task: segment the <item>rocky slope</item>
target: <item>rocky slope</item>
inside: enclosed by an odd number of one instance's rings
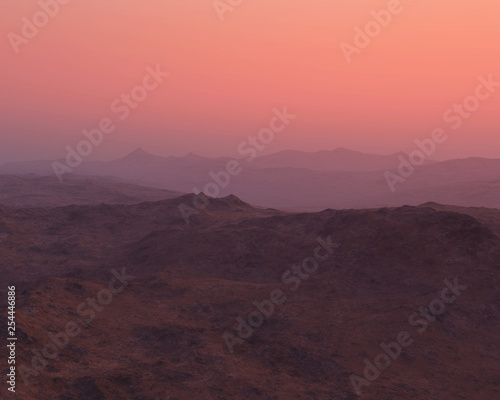
[[[83,205],[104,203],[109,204],[131,204],[146,201],[157,201],[181,196],[180,192],[145,187],[121,182],[115,178],[84,177],[71,175],[66,175],[64,181],[60,182],[55,176],[42,176],[29,175],[0,175],[0,205],[15,207],[52,207],[76,204]]]
[[[139,400],[172,399],[300,399],[304,400],[363,399],[371,400],[410,399],[495,399],[500,395],[500,280],[499,210],[451,208],[437,204],[389,209],[339,210],[296,214],[252,207],[233,196],[213,200],[186,224],[178,205],[193,203],[193,195],[175,199],[131,205],[70,206],[45,209],[17,209],[0,206],[0,231],[6,233],[0,244],[2,288],[15,283],[18,293],[18,367],[25,366],[26,385],[19,375],[17,399],[70,400],[127,399]],[[357,395],[351,380],[354,374],[364,379],[365,359],[373,363],[383,350],[380,345],[393,342],[406,330],[414,341]],[[461,292],[435,317],[430,312],[425,331],[421,332],[423,316],[409,320],[420,307],[429,307],[456,278]],[[34,352],[43,350],[55,336],[65,345],[64,333],[70,321],[80,330],[52,360],[42,355],[43,366],[33,371]],[[270,299],[278,299],[270,316],[238,340],[238,325],[260,308],[270,314]],[[120,291],[109,298],[109,287]]]

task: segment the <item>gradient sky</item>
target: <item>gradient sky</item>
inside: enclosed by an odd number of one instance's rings
[[[353,43],[354,28],[373,20],[370,11],[385,9],[389,1],[343,0],[245,0],[221,21],[214,8],[212,0],[73,0],[62,6],[56,16],[15,54],[7,36],[10,31],[20,35],[23,17],[31,18],[41,8],[37,0],[2,1],[0,16],[0,132],[0,162],[37,158],[54,159],[65,155],[64,147],[82,140],[82,129],[95,127],[101,118],[115,116],[109,108],[112,101],[142,81],[147,66],[159,64],[171,75],[94,151],[93,158],[107,159],[118,157],[139,146],[153,153],[163,155],[181,155],[191,151],[205,155],[237,155],[236,148],[245,137],[268,125],[274,107],[285,106],[299,117],[267,148],[267,152],[290,148],[310,151],[340,147],[383,154],[412,150],[414,139],[429,137],[435,127],[446,127],[451,139],[439,147],[436,158],[479,156],[500,158],[500,87],[458,131],[451,131],[441,118],[444,111],[474,92],[480,75],[492,75],[500,81],[499,4],[497,0],[477,0],[401,1],[403,9],[369,46],[347,63],[340,48],[342,42]]]

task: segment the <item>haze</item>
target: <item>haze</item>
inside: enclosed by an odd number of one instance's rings
[[[10,31],[20,35],[23,17],[31,18],[41,8],[34,0],[3,3],[0,18],[1,35],[0,100],[1,162],[35,159],[56,159],[64,156],[64,146],[76,144],[82,138],[81,130],[95,127],[100,119],[112,115],[109,104],[143,80],[146,66],[161,65],[170,75],[91,156],[98,159],[116,158],[139,146],[150,152],[163,155],[181,155],[191,151],[207,156],[235,155],[238,143],[267,125],[273,108],[285,106],[298,117],[294,123],[267,148],[266,152],[293,149],[311,151],[341,147],[380,154],[411,150],[415,139],[428,137],[433,129],[443,125],[442,113],[474,92],[478,77],[491,75],[500,82],[498,3],[492,0],[466,1],[401,1],[404,9],[369,45],[348,64],[340,48],[342,42],[353,43],[355,26],[362,27],[372,19],[369,11],[386,9],[388,1],[299,0],[245,1],[220,20],[211,1],[188,0],[139,2],[128,0],[68,2],[16,55],[7,37]],[[477,112],[463,124],[435,154],[436,159],[475,156],[499,158],[498,119],[500,91],[481,104]]]

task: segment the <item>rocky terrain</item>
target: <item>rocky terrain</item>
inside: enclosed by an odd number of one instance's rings
[[[0,175],[0,205],[16,207],[52,207],[76,204],[80,205],[101,204],[131,204],[146,201],[155,201],[178,197],[183,193],[166,190],[151,188],[122,182],[116,178],[102,177],[104,178],[94,177],[90,178],[81,176],[67,175],[61,184],[55,176],[39,176],[32,174],[26,175]]]
[[[431,203],[422,206],[357,210],[326,210],[314,213],[292,213],[254,207],[233,196],[212,200],[186,223],[178,208],[181,204],[193,205],[193,194],[177,198],[133,204],[72,205],[42,208],[0,207],[0,257],[1,295],[6,299],[6,285],[16,285],[18,296],[18,389],[16,395],[19,399],[93,400],[106,399],[154,400],[229,399],[371,400],[412,399],[426,400],[495,399],[500,397],[500,211],[496,209],[453,207]],[[401,332],[408,332],[412,340],[373,381],[365,378],[365,361],[375,363],[383,344],[396,343]],[[435,316],[412,318],[413,314],[434,306],[448,284],[458,292]],[[249,316],[258,317],[259,306],[264,319],[250,328]],[[366,380],[357,394],[352,376]],[[2,345],[1,358],[5,361],[6,351]],[[3,362],[1,374],[7,371]],[[448,290],[447,299],[455,292]]]

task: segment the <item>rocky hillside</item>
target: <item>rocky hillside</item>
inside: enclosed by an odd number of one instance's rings
[[[15,207],[55,207],[75,204],[82,205],[107,203],[105,204],[132,204],[147,201],[157,201],[181,196],[180,192],[145,187],[121,182],[114,178],[102,178],[96,177],[88,178],[71,175],[67,175],[62,183],[54,176],[43,177],[35,175],[0,175],[0,205]]]
[[[214,399],[388,400],[411,399],[425,400],[494,399],[500,396],[500,263],[499,210],[450,208],[436,204],[388,209],[360,210],[326,210],[322,212],[295,214],[251,207],[234,196],[212,200],[186,223],[178,206],[194,204],[192,194],[181,198],[130,205],[69,206],[45,209],[0,208],[0,272],[5,286],[15,284],[18,292],[18,367],[23,367],[17,392],[18,399],[96,400],[100,399],[169,400]],[[400,355],[393,343],[400,339]],[[375,366],[365,375],[367,362]]]

